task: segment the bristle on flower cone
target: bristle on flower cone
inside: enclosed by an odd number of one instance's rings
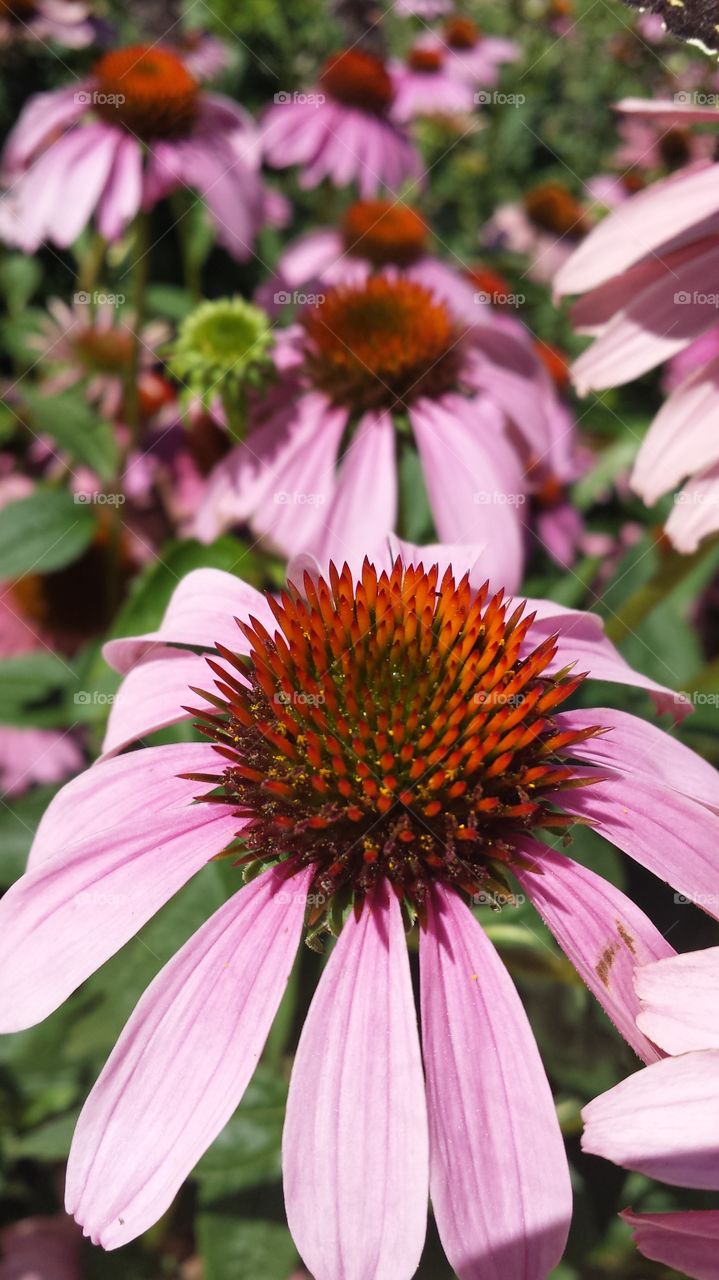
[[[516,837],[534,827],[563,829],[572,821],[552,806],[553,793],[582,784],[567,761],[572,745],[602,730],[560,731],[552,715],[585,678],[567,671],[548,676],[547,669],[557,650],[552,637],[520,657],[534,618],[485,586],[476,592],[466,576],[457,584],[449,569],[440,581],[438,568],[403,567],[400,561],[381,575],[366,561],[359,581],[330,565],[329,581],[305,579],[304,596],[292,586],[270,603],[278,626],[273,637],[255,618],[239,626],[252,647],[248,661],[217,645],[220,660],[209,659],[217,692],[204,694],[212,708],[197,712],[201,727],[214,741],[224,766],[212,780],[221,790],[210,798],[232,805],[248,823],[242,836],[250,852],[241,861],[263,864],[285,861],[289,873],[313,866],[313,920],[352,901],[358,913],[369,890],[383,876],[421,921],[429,886],[439,880],[469,894],[506,890],[505,873],[519,862]]]

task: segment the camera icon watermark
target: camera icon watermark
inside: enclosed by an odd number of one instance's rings
[[[678,506],[697,507],[705,507],[710,510],[719,507],[719,493],[711,489],[705,491],[697,490],[682,490],[675,494],[673,499],[674,505]]]
[[[79,706],[111,706],[117,701],[118,695],[116,694],[105,693],[95,690],[79,690],[74,695],[73,702]]]
[[[125,95],[121,94],[110,94],[92,90],[78,90],[73,96],[73,100],[76,105],[89,107],[98,106],[120,107],[127,101]]]
[[[321,107],[326,101],[326,97],[323,93],[280,90],[273,95],[273,100],[275,104],[282,105],[287,105],[292,104],[313,107]]]
[[[719,902],[719,895],[709,894],[696,894],[686,895],[679,893],[674,893],[674,901],[676,905],[691,905],[708,910],[715,910]]]
[[[696,706],[710,706],[715,707],[719,706],[719,693],[706,691],[678,691],[674,696],[676,703],[689,704]]]
[[[119,294],[96,291],[91,292],[82,290],[77,292],[73,295],[73,300],[75,304],[80,306],[84,305],[96,307],[99,306],[111,306],[119,308],[125,305],[126,297],[124,294]]]
[[[98,492],[94,493],[82,492],[73,494],[73,500],[76,505],[95,505],[115,507],[119,507],[125,504],[126,500],[126,496],[121,493],[110,493]]]
[[[300,291],[295,291],[279,290],[273,296],[273,300],[276,305],[285,306],[315,307],[322,306],[326,300],[326,295],[322,293],[307,293]]]
[[[316,493],[297,491],[279,491],[274,494],[274,502],[278,505],[313,506],[319,506],[324,505],[326,498],[325,493]]]
[[[519,93],[509,93],[498,91],[478,90],[474,95],[474,104],[478,106],[485,106],[489,105],[519,107],[526,103],[526,95]]]
[[[719,104],[719,93],[699,90],[694,91],[682,90],[673,94],[673,103],[678,106],[700,107],[705,107],[716,108]]]
[[[475,505],[515,506],[516,507],[523,506],[527,500],[526,494],[520,493],[509,493],[502,491],[490,491],[482,490],[474,493],[473,500]]]
[[[496,291],[491,293],[483,290],[474,293],[473,298],[476,305],[488,305],[492,304],[500,306],[518,308],[522,306],[526,303],[526,296],[518,293],[504,293]]]
[[[326,701],[325,695],[321,693],[313,693],[295,690],[288,692],[284,690],[280,690],[274,697],[273,701],[277,704],[283,706],[322,706]]]
[[[507,906],[517,907],[523,905],[526,901],[526,895],[519,893],[515,894],[508,891],[507,893],[495,892],[481,891],[471,896],[472,904],[476,906],[488,906],[495,911],[501,910],[502,907]]]
[[[673,299],[675,305],[681,306],[686,305],[719,307],[719,293],[714,292],[690,291],[679,290],[675,293]]]
[[[472,697],[472,702],[476,705],[482,706],[487,708],[498,707],[511,707],[516,708],[521,706],[525,700],[525,695],[521,693],[517,693],[508,695],[496,690],[478,691]]]

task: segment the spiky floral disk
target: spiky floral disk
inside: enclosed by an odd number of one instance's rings
[[[314,918],[351,901],[359,912],[367,892],[383,876],[421,919],[430,883],[439,880],[471,894],[503,885],[502,873],[517,860],[517,835],[536,827],[564,827],[571,821],[553,807],[555,793],[578,783],[566,758],[574,744],[598,731],[560,731],[551,713],[576,690],[583,676],[546,673],[557,647],[551,637],[520,657],[534,618],[498,595],[473,590],[466,576],[458,585],[449,570],[439,582],[438,569],[404,568],[400,562],[381,576],[366,562],[359,582],[330,566],[329,582],[305,580],[306,599],[292,586],[271,606],[279,628],[272,637],[256,619],[240,626],[252,646],[250,663],[218,645],[223,664],[209,658],[218,694],[204,694],[216,710],[197,713],[225,763],[213,782],[222,789],[215,799],[233,806],[250,823],[243,831],[251,862],[286,860],[289,870],[313,867]]]
[[[411,279],[376,276],[359,285],[342,285],[329,289],[322,304],[306,309],[301,318],[307,337],[306,370],[313,384],[333,401],[358,412],[383,407],[400,411],[420,395],[438,396],[456,385],[464,354],[462,344],[463,330],[446,305],[425,286]]]
[[[584,210],[574,196],[560,182],[547,182],[536,186],[525,194],[523,203],[526,212],[531,221],[539,228],[559,236],[570,235],[578,238],[586,234],[588,229]]]
[[[339,52],[328,59],[321,72],[319,79],[320,86],[334,100],[371,114],[384,115],[394,99],[394,90],[391,78],[383,60],[356,47]]]
[[[420,214],[411,206],[397,200],[362,200],[351,205],[344,214],[341,226],[343,244],[347,252],[368,259],[376,268],[387,265],[410,266],[426,254],[430,228]]]
[[[136,45],[109,52],[102,57],[92,70],[95,90],[93,108],[111,123],[121,125],[140,140],[183,136],[189,133],[196,119],[200,87],[178,56],[159,46]]]

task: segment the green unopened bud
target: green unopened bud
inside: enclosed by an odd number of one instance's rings
[[[271,347],[273,339],[268,317],[262,310],[239,297],[204,302],[183,321],[169,358],[169,370],[184,384],[189,393],[199,397],[207,407],[215,397],[222,401],[231,431],[236,434],[242,434],[246,393],[253,388],[260,388],[272,373]]]

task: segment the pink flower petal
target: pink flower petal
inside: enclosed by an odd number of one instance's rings
[[[38,152],[56,133],[74,123],[87,109],[87,94],[82,92],[82,87],[75,83],[69,87],[34,95],[27,101],[8,137],[2,159],[4,171],[11,172],[23,168],[30,163]]]
[[[110,825],[105,822],[102,786],[97,787],[94,812],[89,805],[88,824],[81,838],[68,846],[61,829],[56,831],[57,853],[39,861],[11,887],[0,904],[0,1025],[4,1031],[20,1030],[42,1020],[140,929],[207,861],[231,843],[242,822],[218,805],[192,803],[202,784],[186,782],[185,798],[162,808],[162,792],[143,777],[143,761],[137,752],[134,797],[123,819]],[[168,766],[177,769],[178,748],[162,747],[153,750],[167,753]],[[168,786],[174,788],[174,780],[168,769]],[[197,754],[190,751],[188,759],[193,762]]]
[[[704,538],[719,529],[719,463],[690,480],[676,496],[674,506],[665,526],[665,531],[676,548],[684,554],[693,554]]]
[[[129,223],[140,210],[142,199],[142,175],[143,153],[141,145],[134,137],[127,135],[121,137],[116,149],[113,167],[98,206],[97,215],[98,231],[111,243],[121,237]]]
[[[374,563],[385,568],[389,572],[398,555],[405,565],[422,565],[426,568],[438,564],[441,578],[447,568],[451,568],[457,580],[468,572],[471,586],[477,590],[489,579],[491,591],[505,590],[511,592],[516,590],[521,579],[522,561],[512,557],[512,548],[494,541],[488,545],[474,544],[453,545],[445,543],[417,546],[391,535],[387,541],[386,554],[374,556]]]
[[[67,1171],[66,1204],[93,1241],[110,1250],[128,1242],[152,1225],[168,1208],[180,1186],[236,1109],[254,1072],[294,962],[303,924],[309,871],[289,880],[273,869],[234,895],[195,933],[152,982],[135,1009],[83,1109],[75,1133]]]
[[[409,1280],[418,1266],[426,1229],[428,1173],[426,1110],[418,1034],[403,924],[398,900],[383,885],[357,921],[350,914],[322,976],[304,1026],[292,1074],[283,1144],[284,1181],[288,1222],[302,1258],[316,1280]]]
[[[666,1058],[643,1069],[589,1103],[583,1112],[585,1127],[582,1144],[584,1150],[647,1176],[679,1186],[709,1190],[719,1189],[719,1106],[717,1102],[717,1080],[719,1076],[719,1050]]]
[[[717,1280],[717,1258],[719,1254],[719,1211],[696,1211],[654,1214],[637,1214],[628,1210],[620,1215],[632,1228],[637,1248],[647,1258],[662,1263],[695,1280]]]
[[[37,828],[28,859],[28,869],[33,869],[45,860],[57,856],[63,848],[80,842],[90,829],[120,826],[136,811],[138,786],[156,790],[152,805],[154,812],[163,812],[186,802],[189,783],[178,775],[185,773],[215,773],[220,759],[209,742],[146,748],[110,761],[97,763],[64,786],[48,805]],[[194,789],[199,792],[200,783]]]
[[[124,679],[112,705],[104,741],[102,759],[106,759],[132,743],[143,741],[147,736],[161,729],[191,718],[184,708],[204,705],[202,697],[192,692],[192,687],[212,690],[214,677],[203,656],[180,650],[168,650],[157,655],[151,652],[136,665]]]
[[[660,712],[671,714],[675,720],[684,718],[691,710],[691,704],[687,698],[645,676],[631,667],[604,634],[602,621],[598,616],[589,612],[566,609],[551,602],[527,598],[527,612],[536,612],[537,617],[527,639],[527,651],[535,647],[543,638],[557,633],[557,654],[546,669],[554,674],[570,663],[575,663],[577,672],[586,671],[591,679],[626,685],[648,691]]]
[[[448,1259],[461,1280],[543,1280],[561,1258],[571,1215],[571,1192],[567,1163],[552,1096],[529,1023],[514,986],[480,925],[454,892],[437,888],[431,901],[428,928],[420,936],[422,1033],[430,1127],[430,1191],[439,1233]]]
[[[669,1054],[677,1055],[696,1050],[719,1048],[719,948],[714,947],[699,952],[689,953],[638,968],[635,975],[635,985],[641,1008],[637,1021],[640,1028]]]
[[[273,624],[273,615],[263,594],[233,574],[210,568],[192,570],[178,583],[165,612],[159,630],[142,635],[108,641],[103,650],[106,661],[117,670],[124,673],[153,648],[165,645],[177,645],[212,649],[218,641],[237,653],[249,653],[248,643],[234,620],[238,617],[245,621],[252,614],[270,628]]]
[[[323,523],[312,547],[319,563],[326,568],[330,559],[359,568],[368,552],[381,545],[394,527],[397,507],[397,469],[395,453],[395,430],[390,413],[367,413],[362,418],[341,463],[334,494],[329,506],[323,513]]]
[[[619,112],[659,122],[667,128],[677,127],[683,128],[690,123],[705,123],[716,124],[717,116],[716,106],[696,107],[690,102],[636,98],[625,98],[614,104],[614,109]],[[676,95],[680,100],[683,94]]]
[[[637,456],[631,479],[632,486],[649,506],[690,475],[719,462],[719,441],[714,428],[719,381],[719,356],[693,372],[669,397],[653,421]]]
[[[715,918],[719,918],[719,821],[714,813],[702,805],[668,788],[661,779],[653,780],[635,773],[609,769],[600,765],[601,781],[580,789],[563,793],[559,802],[565,811],[590,819],[596,824],[598,833]],[[597,769],[576,769],[577,774],[596,775]]]
[[[719,815],[719,772],[695,752],[664,730],[632,714],[608,708],[559,712],[556,719],[564,729],[579,730],[593,726],[600,726],[611,731],[578,744],[572,750],[573,755],[595,764],[606,765],[623,773],[635,773],[650,782],[660,782],[679,795],[698,802]]]
[[[524,838],[519,848],[534,862],[531,870],[517,869],[516,877],[580,975],[624,1037],[643,1061],[652,1062],[661,1056],[653,1042],[637,1030],[636,1017],[641,1007],[633,986],[635,966],[675,954],[674,950],[643,912],[626,896],[600,876],[530,838]]]
[[[455,395],[447,395],[439,402],[421,399],[412,407],[411,420],[423,467],[426,486],[438,533],[442,541],[454,543],[501,543],[510,549],[513,560],[523,558],[524,530],[522,516],[525,500],[526,483],[521,475],[516,452],[506,439],[503,415],[487,396],[479,395],[470,401]]]
[[[596,227],[559,271],[555,280],[555,288],[562,294],[583,292],[618,274],[642,258],[661,248],[667,242],[698,225],[719,211],[719,197],[717,193],[717,166],[712,165],[659,182],[630,199]]]
[[[716,321],[717,311],[713,293],[707,292],[707,280],[714,279],[719,268],[719,248],[715,245],[700,253],[670,274],[665,274],[629,301],[628,305],[611,319],[603,332],[573,366],[573,378],[581,394],[590,389],[598,390],[623,384],[636,378],[675,354]],[[680,305],[683,298],[689,305]]]

